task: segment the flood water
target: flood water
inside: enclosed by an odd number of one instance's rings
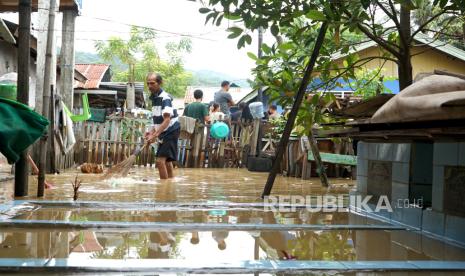
[[[215,262],[253,260],[372,261],[442,260],[453,261],[465,261],[465,250],[423,235],[411,230],[387,229],[332,229],[294,230],[285,226],[311,225],[320,226],[336,225],[389,226],[389,222],[383,222],[349,212],[311,212],[304,208],[293,211],[268,211],[255,203],[264,203],[260,196],[268,174],[253,173],[240,169],[176,169],[177,177],[173,180],[159,181],[154,168],[136,168],[128,177],[121,179],[100,180],[98,175],[77,175],[83,181],[78,202],[91,202],[80,207],[70,204],[72,197],[71,183],[76,175],[76,171],[46,177],[55,187],[47,192],[43,199],[36,199],[36,179],[32,177],[29,189],[30,197],[20,199],[31,202],[19,205],[28,207],[11,215],[8,221],[86,223],[92,222],[139,223],[181,223],[179,231],[156,231],[140,229],[131,231],[126,228],[119,231],[108,231],[104,228],[98,229],[84,229],[62,228],[26,226],[0,229],[0,258],[64,258],[72,260],[104,259],[172,259]],[[356,181],[345,179],[330,179],[333,186],[329,191],[321,186],[318,179],[302,180],[290,177],[278,177],[272,195],[319,195],[324,194],[347,195],[354,186]],[[278,225],[283,228],[272,230],[254,230],[196,229],[193,225],[205,224],[238,225],[244,224],[267,225]],[[49,201],[61,201],[50,205]],[[213,202],[219,205],[208,205]]]
[[[128,177],[105,180],[101,180],[100,175],[78,174],[83,183],[80,192],[79,200],[100,201],[140,201],[187,202],[192,201],[203,202],[211,200],[221,200],[233,202],[262,202],[261,195],[268,174],[250,172],[245,169],[177,169],[175,179],[162,181],[158,179],[158,173],[155,168],[135,168]],[[321,187],[319,179],[315,178],[310,180],[303,181],[299,179],[290,177],[277,177],[273,190],[273,194],[280,195],[309,195],[326,194],[327,190]],[[62,200],[67,199],[72,199],[72,191],[71,184],[78,171],[69,171],[62,174],[49,176],[47,180],[55,184],[56,189],[48,190],[44,199]],[[336,194],[347,194],[350,188],[356,183],[352,180],[338,179],[332,182],[334,188],[329,192]],[[36,192],[36,177],[31,177],[29,193],[32,199]]]

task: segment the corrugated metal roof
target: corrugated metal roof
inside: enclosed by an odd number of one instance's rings
[[[106,64],[76,64],[75,67],[79,72],[87,78],[87,81],[84,83],[80,82],[78,85],[78,88],[91,89],[95,89],[99,88],[101,82],[110,65]]]
[[[419,33],[416,34],[414,40],[418,43],[426,45],[424,46],[429,46],[437,50],[460,60],[465,61],[465,51],[451,45],[445,42],[435,39],[431,38],[424,34]],[[359,52],[366,49],[377,46],[377,43],[373,41],[362,43],[349,52],[354,53]],[[336,60],[344,57],[349,54],[345,54],[337,53],[332,56],[331,60]]]
[[[127,83],[121,82],[101,82],[100,85],[101,88],[106,88],[119,91],[126,92],[127,88]],[[135,85],[135,92],[138,93],[143,93],[144,89],[144,83],[142,82],[136,82]]]
[[[416,41],[426,45],[428,45],[440,51],[458,59],[465,61],[465,51],[451,45],[445,42],[435,39],[433,39],[421,33],[418,33],[415,37]]]

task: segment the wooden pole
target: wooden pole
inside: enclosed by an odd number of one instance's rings
[[[48,29],[46,52],[46,59],[44,77],[43,104],[43,108],[42,115],[50,120],[54,120],[50,117],[50,102],[52,86],[51,75],[52,77],[52,62],[53,42],[54,36],[55,20],[56,0],[50,0],[49,20]],[[53,139],[53,129],[49,126],[48,134],[43,137],[40,142],[39,167],[38,186],[37,197],[44,197],[45,183],[45,176],[47,156],[47,142],[48,136]]]
[[[262,57],[262,53],[263,35],[263,29],[264,28],[260,27],[258,29],[258,58],[261,59]],[[258,90],[257,99],[257,101],[259,101],[263,103],[263,91],[261,86]]]
[[[22,103],[28,105],[29,99],[29,76],[30,54],[30,38],[31,16],[31,0],[19,0],[19,20],[18,55],[18,74],[17,78],[18,88],[17,100]],[[27,196],[28,192],[28,178],[29,168],[27,160],[28,150],[25,150],[20,156],[20,158],[15,165],[15,196]]]
[[[62,29],[62,43],[60,56],[61,76],[60,80],[61,84],[61,89],[60,93],[63,101],[67,107],[71,110],[73,110],[73,94],[75,58],[75,51],[74,47],[75,41],[75,24],[77,13],[73,10],[63,10]]]
[[[129,81],[127,85],[126,99],[127,109],[128,112],[132,112],[130,111],[135,108],[135,66],[134,64],[130,64],[129,67]]]
[[[61,98],[67,107],[73,111],[74,83],[75,52],[74,46],[75,44],[75,23],[77,15],[77,11],[73,10],[65,10],[61,13],[63,14],[62,25],[62,40],[60,56],[61,76],[60,75],[61,91],[60,90]],[[66,169],[70,167],[75,162],[72,158],[74,155],[74,148],[62,155],[58,154],[58,162],[55,162],[55,170]],[[60,110],[57,106],[55,109],[55,115],[58,115]],[[57,141],[52,138],[53,143]],[[56,148],[52,145],[52,149]],[[56,157],[56,154],[52,155]]]
[[[36,77],[36,99],[35,108],[36,112],[41,114],[43,110],[43,106],[42,102],[43,98],[44,76],[45,66],[46,50],[48,21],[49,15],[50,4],[49,0],[38,0],[37,23],[36,21],[35,27],[38,28],[37,33],[37,40]],[[38,149],[34,156],[34,160],[38,160]]]
[[[257,156],[260,150],[259,149],[259,145],[261,144],[259,141],[259,133],[260,123],[261,119],[254,119],[253,122],[253,132],[251,142],[250,144],[251,150],[250,152],[251,156]]]
[[[317,172],[319,176],[323,187],[328,187],[329,185],[327,176],[325,168],[321,158],[316,139],[315,138],[312,130],[310,130],[308,135],[310,147],[315,160],[316,165],[317,169]]]
[[[273,165],[267,180],[262,196],[263,197],[270,195],[275,179],[280,167],[281,159],[284,155],[294,123],[298,113],[298,110],[301,105],[317,59],[324,40],[325,35],[328,27],[328,22],[323,22],[320,28],[317,40],[316,40],[314,48],[303,78],[291,110],[284,130],[278,146],[276,156],[274,160]]]

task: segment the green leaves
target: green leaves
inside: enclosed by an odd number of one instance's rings
[[[263,43],[261,47],[262,50],[264,54],[268,55],[271,54],[272,50],[266,43]]]
[[[243,35],[239,40],[237,44],[237,48],[239,49],[245,46],[245,43],[250,44],[251,44],[252,40],[251,36],[247,34],[245,35]]]
[[[324,13],[320,11],[316,10],[310,10],[306,15],[307,18],[316,21],[326,21],[327,19]]]
[[[368,8],[370,5],[372,1],[373,0],[361,0],[361,4],[362,6],[365,10],[368,9]]]
[[[238,27],[231,27],[227,29],[227,31],[232,33],[229,35],[228,36],[229,39],[233,39],[239,37],[242,33],[243,31],[244,30]]]
[[[200,8],[199,11],[200,13],[205,14],[210,12],[211,10],[208,8],[202,7],[204,8]]]
[[[295,48],[295,44],[294,44],[291,42],[285,42],[287,43],[283,43],[278,46],[279,49],[283,51],[285,51],[290,50]]]
[[[279,33],[279,26],[278,28],[277,24],[273,24],[270,29],[271,33],[275,36],[277,36]]]
[[[224,19],[225,18],[229,20],[237,20],[241,19],[240,15],[236,14],[229,13],[225,13],[224,15]]]
[[[113,78],[116,81],[126,82],[133,79],[136,81],[144,81],[146,76],[147,72],[156,71],[163,75],[164,79],[164,88],[174,96],[182,96],[185,92],[190,76],[184,69],[183,64],[183,55],[190,52],[192,48],[191,42],[188,38],[184,38],[177,42],[170,42],[165,45],[168,59],[161,60],[154,42],[155,32],[150,29],[132,27],[129,40],[125,40],[119,37],[113,37],[108,41],[99,41],[94,45],[100,57],[107,62],[112,64]],[[129,68],[134,68],[134,70],[129,70]]]
[[[258,58],[254,53],[250,52],[247,53],[247,54],[249,58],[250,58],[255,61],[259,60],[258,59]]]

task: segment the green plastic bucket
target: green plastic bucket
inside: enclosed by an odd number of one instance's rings
[[[222,122],[216,122],[211,126],[210,133],[211,136],[216,139],[222,139],[227,137],[229,133],[229,129],[228,125]]]
[[[16,101],[17,99],[17,86],[14,84],[6,84],[0,83],[0,97]]]

